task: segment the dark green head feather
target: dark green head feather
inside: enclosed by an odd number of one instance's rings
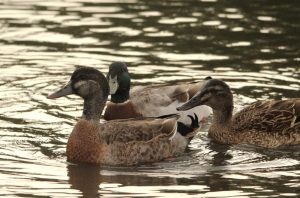
[[[121,62],[113,62],[109,67],[109,71],[107,75],[107,79],[109,83],[111,97],[111,101],[115,103],[122,103],[129,99],[130,84],[131,82],[127,67],[125,63]]]

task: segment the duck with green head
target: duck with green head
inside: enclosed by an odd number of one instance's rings
[[[211,109],[206,106],[197,107],[188,111],[180,112],[175,108],[187,101],[200,89],[202,82],[182,84],[170,85],[139,86],[136,86],[132,89],[130,89],[131,83],[129,72],[126,64],[122,62],[114,62],[109,67],[109,71],[107,75],[107,79],[109,83],[111,97],[111,101],[107,103],[107,107],[104,115],[104,119],[108,120],[129,118],[138,117],[153,117],[162,116],[170,114],[179,114],[178,127],[179,132],[184,133],[188,133],[193,131],[198,128],[201,122],[210,115]]]
[[[253,103],[234,115],[232,114],[233,110],[233,96],[230,87],[223,81],[216,79],[210,79],[204,84],[199,93],[198,93],[186,103],[176,109],[184,111],[196,106],[207,105],[213,109],[213,120],[208,133],[211,138],[217,142],[225,144],[236,144],[243,143],[255,145],[268,148],[275,148],[283,146],[287,146],[300,144],[300,98],[281,100],[272,100],[258,101]]]
[[[99,123],[101,114],[105,106],[109,92],[109,85],[104,75],[96,69],[88,67],[82,67],[74,71],[68,84],[59,90],[48,96],[49,100],[72,94],[79,96],[84,100],[82,117],[78,120],[71,133],[67,143],[67,160],[73,162],[81,162],[111,165],[123,165],[128,166],[143,163],[155,162],[179,155],[185,151],[191,136],[183,136],[177,132],[177,123],[178,115],[167,116],[163,118],[144,118],[117,120],[108,121],[101,124]]]

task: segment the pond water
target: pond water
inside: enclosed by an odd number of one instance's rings
[[[272,150],[253,148],[246,146],[228,146],[213,144],[207,137],[207,127],[203,128],[192,142],[187,153],[175,159],[168,161],[136,167],[105,167],[67,163],[65,153],[66,141],[77,119],[81,114],[82,100],[75,96],[51,101],[46,98],[47,94],[63,85],[69,78],[76,65],[94,66],[106,74],[109,64],[113,61],[123,61],[128,64],[134,85],[185,82],[202,79],[207,76],[224,79],[233,89],[236,109],[240,109],[247,104],[258,99],[299,97],[300,81],[300,2],[295,0],[284,1],[192,0],[183,1],[133,0],[1,0],[0,5],[0,178],[0,196],[12,197],[96,197],[101,195],[107,197],[158,197],[162,196],[179,197],[300,197],[300,148],[285,150]]]

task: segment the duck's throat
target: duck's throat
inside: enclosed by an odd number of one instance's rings
[[[213,113],[213,119],[212,123],[208,132],[209,137],[210,137],[216,141],[222,143],[229,143],[227,140],[227,138],[231,136],[231,129],[230,131],[231,126],[232,110],[228,109],[224,109],[222,110],[214,110]]]
[[[117,90],[117,92],[116,93],[111,95],[111,101],[114,103],[122,103],[126,102],[129,98],[129,90]]]
[[[229,124],[230,124],[232,116],[233,106],[234,105],[229,105],[231,106],[228,106],[220,110],[214,110],[213,113],[213,122],[216,124],[220,124],[225,126]]]
[[[105,106],[106,100],[106,99],[101,96],[98,96],[91,99],[85,99],[84,102],[84,106],[83,113],[82,117],[87,120],[91,120],[99,122],[100,120],[101,114]]]

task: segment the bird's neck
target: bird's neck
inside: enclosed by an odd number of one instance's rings
[[[226,125],[231,123],[233,109],[233,105],[232,104],[227,106],[226,106],[223,108],[219,110],[213,110],[213,123],[217,124]]]
[[[87,120],[90,121],[94,121],[99,122],[100,120],[101,115],[106,103],[107,99],[107,97],[104,97],[101,92],[99,92],[96,94],[91,98],[89,98],[84,100],[84,106],[83,113],[82,117]]]
[[[232,123],[232,118],[233,104],[229,105],[227,105],[222,108],[223,109],[213,110],[213,120],[209,130],[209,136],[211,137],[218,142],[227,143],[228,138],[231,139],[232,133],[231,129]]]
[[[129,89],[127,90],[128,89],[125,89],[121,90],[117,90],[117,92],[116,93],[111,95],[111,102],[116,103],[123,103],[127,101],[128,99],[129,101]]]

